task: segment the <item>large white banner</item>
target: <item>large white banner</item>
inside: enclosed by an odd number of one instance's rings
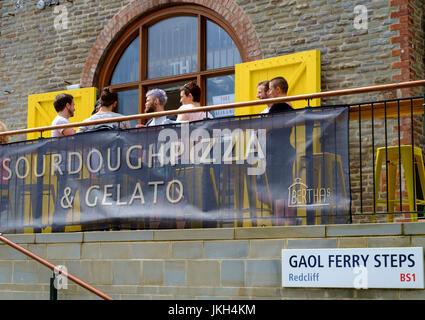
[[[424,289],[423,247],[412,247],[410,248],[360,248],[338,249],[282,249],[282,287],[317,287],[340,288],[385,288]]]

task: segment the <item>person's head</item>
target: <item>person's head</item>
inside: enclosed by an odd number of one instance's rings
[[[201,98],[201,90],[199,86],[197,85],[195,81],[191,81],[180,88],[180,103],[183,104],[199,103]]]
[[[285,96],[287,95],[288,88],[288,84],[284,77],[277,77],[269,81],[269,87],[268,94],[269,98],[273,98]]]
[[[10,139],[10,137],[8,136],[0,136],[0,144],[2,144],[9,143]],[[8,131],[8,129],[6,125],[1,121],[0,122],[0,132],[4,132]]]
[[[74,100],[72,95],[64,93],[59,93],[55,98],[53,102],[53,104],[57,113],[61,113],[61,115],[67,118],[69,117],[73,117],[74,115],[75,109],[75,105]]]
[[[145,111],[147,113],[163,111],[164,107],[167,102],[168,98],[164,90],[160,89],[151,89],[153,90],[149,90],[146,94],[146,98]]]
[[[257,89],[257,93],[256,97],[259,99],[266,99],[268,98],[269,82],[270,81],[263,81],[259,83],[258,82]]]
[[[106,107],[109,109],[114,110],[116,107],[118,103],[118,93],[114,92],[110,92],[112,91],[108,88],[104,88],[101,95],[100,99],[100,103],[101,107]]]

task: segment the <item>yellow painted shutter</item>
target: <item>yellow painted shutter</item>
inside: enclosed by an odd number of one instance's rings
[[[288,96],[303,94],[320,92],[321,88],[320,61],[320,51],[316,50],[303,52],[260,60],[235,65],[235,101],[238,102],[256,100],[257,88],[258,83],[265,80],[270,80],[275,77],[282,76],[287,80],[289,88],[288,91]],[[266,108],[266,105],[249,107],[235,109],[235,115],[240,115],[257,114]],[[308,105],[306,101],[295,101],[291,104],[296,108],[303,108]],[[310,106],[320,106],[320,99],[315,99],[310,102]]]
[[[29,95],[28,98],[28,115],[27,124],[28,128],[33,128],[46,126],[50,126],[53,120],[57,115],[53,105],[54,98],[60,93],[66,93],[70,94],[74,97],[75,107],[75,112],[74,117],[68,119],[72,122],[79,122],[90,117],[93,110],[96,99],[96,90],[95,86],[90,88],[86,88],[45,93]],[[40,133],[31,133],[27,135],[27,140],[40,138]],[[51,131],[47,131],[43,133],[43,137],[51,137]]]

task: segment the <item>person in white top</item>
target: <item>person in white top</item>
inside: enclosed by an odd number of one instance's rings
[[[74,116],[75,109],[75,105],[74,100],[72,95],[63,93],[59,93],[55,98],[53,104],[57,113],[56,118],[52,122],[52,126],[66,124],[70,123],[69,118]],[[71,135],[77,132],[72,128],[62,128],[60,129],[52,130],[52,137],[57,137]]]
[[[199,86],[193,81],[191,81],[183,86],[180,90],[180,103],[183,105],[177,110],[185,110],[194,109],[200,106],[201,90]],[[193,112],[189,113],[179,114],[177,118],[177,122],[184,121],[193,121],[202,120],[206,118],[212,118],[211,114],[207,112]]]
[[[115,92],[111,92],[109,88],[104,88],[100,100],[100,106],[99,110],[90,117],[84,120],[84,122],[105,119],[120,117],[123,115],[115,112],[114,111],[118,104],[118,94]],[[82,126],[77,130],[77,133],[89,131],[94,131],[104,129],[129,129],[131,126],[129,121],[123,121],[119,123],[117,122],[112,122],[94,125]]]

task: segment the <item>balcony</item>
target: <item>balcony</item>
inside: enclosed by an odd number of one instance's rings
[[[247,115],[150,128],[84,133],[69,137],[23,141],[7,145],[1,150],[7,183],[1,185],[1,230],[8,233],[140,229],[165,229],[275,226],[391,222],[418,222],[424,219],[425,173],[423,159],[424,135],[424,97],[405,98],[334,106],[314,107],[272,115]],[[316,98],[425,85],[422,81],[245,102],[200,108],[196,111],[221,110],[274,102],[301,100],[309,101]],[[187,154],[175,150],[163,153],[159,138],[167,129],[176,134],[176,146],[182,141],[185,125],[188,132],[201,132],[209,135],[210,150],[199,154],[201,161],[186,148]],[[92,122],[92,124],[148,118],[153,115],[142,114]],[[13,135],[50,130],[54,127],[43,127],[5,132],[0,135]],[[251,162],[247,152],[253,141],[256,161]],[[158,116],[180,113],[176,111],[163,111]],[[230,149],[225,147],[226,133],[230,138]],[[74,123],[60,127],[79,126],[83,123]],[[215,157],[215,147],[219,147],[219,158]],[[196,139],[189,143],[196,150]],[[213,135],[220,130],[220,139]]]

